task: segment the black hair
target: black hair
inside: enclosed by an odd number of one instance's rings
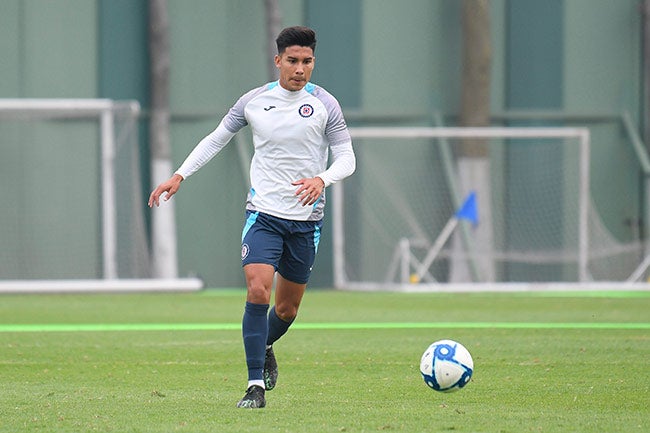
[[[278,54],[282,54],[285,50],[288,47],[296,45],[303,47],[310,47],[315,53],[316,43],[316,36],[315,31],[308,27],[302,26],[294,26],[283,29],[278,36],[276,40],[277,50],[278,48]]]

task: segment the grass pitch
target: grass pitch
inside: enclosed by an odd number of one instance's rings
[[[212,290],[191,294],[56,295],[0,296],[0,432],[377,432],[650,432],[650,292],[631,293],[479,294],[413,294],[307,291],[300,314],[290,332],[274,346],[281,371],[277,388],[267,393],[267,408],[258,411],[234,408],[245,391],[245,366],[240,327],[245,292],[239,290]],[[471,383],[459,392],[447,394],[433,392],[422,381],[418,369],[421,354],[431,342],[445,337],[462,342],[474,356],[475,370]]]

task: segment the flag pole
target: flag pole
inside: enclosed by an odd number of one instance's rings
[[[429,268],[458,224],[458,217],[452,216],[447,223],[431,248],[418,268],[415,276],[412,276],[411,281],[416,283],[421,281],[422,278]]]
[[[413,283],[419,283],[424,275],[440,252],[458,224],[459,219],[465,219],[470,221],[476,226],[478,222],[476,200],[476,196],[474,191],[469,193],[461,207],[448,221],[431,248],[418,268],[416,273],[409,279]]]

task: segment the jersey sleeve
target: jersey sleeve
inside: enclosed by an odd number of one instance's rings
[[[335,97],[322,88],[319,88],[315,95],[326,107],[328,115],[328,119],[325,128],[325,134],[331,146],[335,146],[344,142],[351,142],[351,138],[339,103]]]
[[[190,176],[207,163],[228,144],[236,132],[231,132],[225,125],[225,118],[214,131],[202,139],[195,147],[175,173],[180,175],[185,179]]]
[[[335,183],[351,175],[355,171],[356,165],[356,160],[351,141],[347,141],[331,147],[332,162],[328,169],[318,175],[323,181],[326,187]]]

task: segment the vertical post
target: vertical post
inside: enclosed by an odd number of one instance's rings
[[[580,144],[580,179],[579,187],[580,191],[579,198],[579,256],[578,258],[579,282],[587,282],[589,278],[588,266],[589,256],[589,235],[588,226],[589,222],[590,180],[590,131],[586,129],[581,131],[579,136]]]
[[[102,252],[103,274],[104,279],[114,279],[118,277],[117,264],[116,203],[114,163],[115,159],[114,115],[112,105],[101,111],[100,121],[101,137],[102,170],[101,174],[102,190]]]
[[[405,237],[400,239],[400,254],[401,258],[400,265],[400,280],[402,284],[408,284],[410,281],[410,260],[411,256],[410,243],[409,239]]]
[[[333,260],[334,282],[335,288],[340,289],[345,288],[347,281],[347,277],[345,273],[345,250],[344,227],[343,205],[344,201],[344,188],[340,182],[331,186],[333,202],[332,200],[333,221],[332,225],[333,241]]]
[[[650,0],[644,0],[642,17],[643,19],[643,39],[642,43],[643,51],[643,83],[644,99],[642,102],[641,119],[641,124],[643,127],[643,140],[646,150],[650,150]],[[650,257],[650,244],[647,240],[650,235],[650,177],[648,173],[644,173],[644,185],[645,190],[644,199],[644,211],[642,215],[644,222],[641,240],[645,242],[645,255]]]

